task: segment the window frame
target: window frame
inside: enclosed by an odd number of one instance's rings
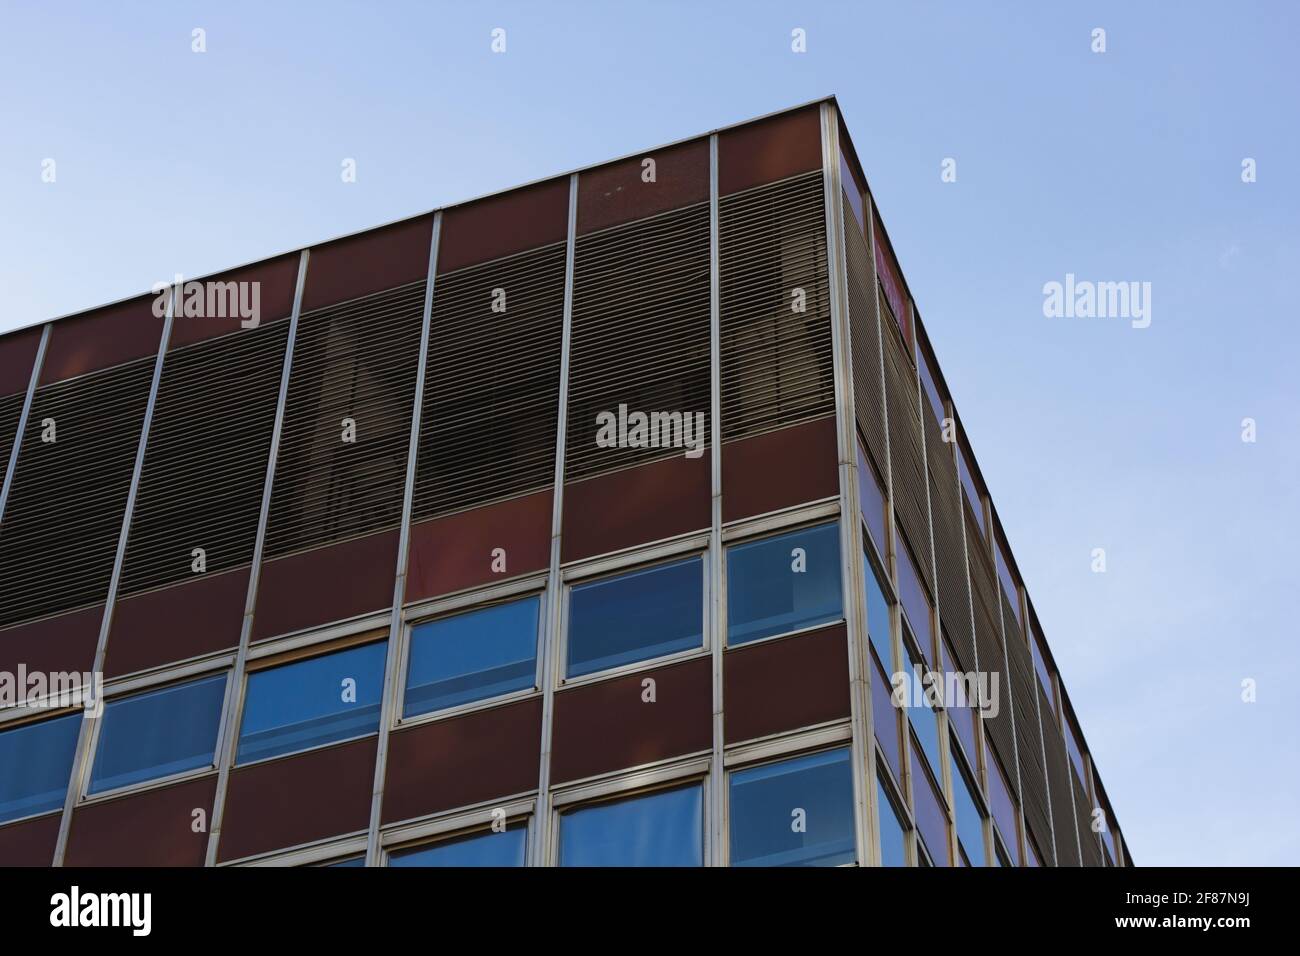
[[[16,731],[23,727],[78,715],[84,720],[85,710],[81,707],[46,708],[42,706],[34,707],[22,705],[0,711],[0,733]],[[61,803],[53,808],[0,821],[0,826],[5,828],[58,813],[62,813],[67,801],[67,795],[73,784],[70,778],[69,784],[65,785]],[[69,779],[76,768],[76,743],[75,740],[71,763],[68,769]]]

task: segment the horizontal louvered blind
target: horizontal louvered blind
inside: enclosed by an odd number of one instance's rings
[[[1071,803],[1069,760],[1063,738],[1054,730],[1050,730],[1043,738],[1046,757],[1046,773],[1052,802],[1051,813],[1057,857],[1056,864],[1062,866],[1080,866],[1079,848],[1076,838],[1075,819]],[[1040,695],[1040,704],[1045,705],[1046,701]]]
[[[984,721],[990,739],[1005,767],[1014,771],[1016,755],[1012,725],[1012,709],[996,607],[991,596],[992,570],[989,556],[979,547],[970,547],[971,535],[976,533],[967,517],[967,554],[975,623],[975,634],[980,670],[989,674],[997,674],[1000,694],[998,714]],[[1013,772],[1008,778],[1016,799],[1021,798],[1016,776]]]
[[[25,400],[25,390],[14,394],[0,397],[0,482],[7,468],[22,410]]]
[[[565,469],[566,481],[684,453],[683,447],[633,447],[643,443],[629,429],[625,447],[603,447],[597,443],[598,416],[620,416],[620,404],[628,414],[680,413],[680,428],[674,419],[667,436],[658,428],[646,438],[685,441],[688,421],[692,446],[705,447],[710,428],[710,269],[709,204],[703,203],[578,237],[575,250]]]
[[[1099,834],[1092,830],[1092,806],[1084,789],[1077,776],[1071,773],[1071,784],[1073,789],[1075,813],[1084,866],[1099,867],[1104,866]]]
[[[104,601],[114,561],[154,367],[154,356],[39,388],[35,394],[7,507],[0,530],[0,626]],[[53,420],[54,442],[42,441],[46,420]]]
[[[834,388],[822,174],[816,171],[723,197],[719,209],[720,275],[721,397],[723,441],[730,441],[834,413]],[[794,311],[798,290],[802,290],[803,311]]]
[[[890,444],[890,460],[893,471],[893,494],[901,525],[916,553],[919,572],[930,592],[934,594],[928,514],[926,500],[926,478],[923,460],[922,436],[918,405],[918,393],[914,367],[906,357],[900,338],[891,332],[884,336],[887,392],[886,403]]]
[[[854,386],[855,421],[865,438],[869,452],[883,474],[886,465],[885,415],[884,411],[876,294],[869,248],[860,230],[850,227],[845,230],[851,361]],[[846,207],[844,215],[845,223],[852,223],[852,212]]]
[[[297,330],[267,530],[266,554],[272,557],[396,526],[400,522],[426,282],[421,280],[303,314]],[[355,424],[354,434],[347,429],[345,418]]]
[[[166,354],[124,561],[121,593],[127,594],[243,565],[252,558],[289,324],[281,320],[181,348]],[[197,565],[194,549],[202,549],[202,563]]]
[[[961,522],[962,516],[956,469],[949,445],[942,442],[942,433],[938,424],[926,409],[927,427],[927,460],[930,471],[930,491],[931,513],[935,544],[941,620],[949,633],[965,669],[975,669],[976,659],[970,597]]]
[[[1003,623],[1008,657],[1010,662],[1010,687],[1015,709],[1015,721],[1024,809],[1027,822],[1033,831],[1036,841],[1045,853],[1050,853],[1050,829],[1046,775],[1043,763],[1043,750],[1033,667],[1027,646],[1023,642],[1014,619],[1008,618],[1009,606],[1003,600]]]
[[[524,494],[550,486],[554,473],[562,339],[566,246],[562,242],[438,275],[435,282],[412,516],[418,520]],[[493,302],[503,303],[505,312],[493,312]]]

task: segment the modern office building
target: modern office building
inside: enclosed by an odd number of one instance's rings
[[[1094,762],[836,105],[832,98],[0,337],[0,694],[0,865],[276,865],[601,864],[1126,865],[1131,862]]]

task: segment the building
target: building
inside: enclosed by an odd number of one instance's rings
[[[0,337],[0,461],[8,462],[0,502],[0,674],[9,674],[10,706],[0,713],[0,864],[65,864],[785,863],[1099,865],[1131,862],[1098,774],[833,98]],[[891,677],[916,665],[942,674],[943,704],[902,680],[891,703]]]

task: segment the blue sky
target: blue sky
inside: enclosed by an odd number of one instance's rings
[[[177,272],[198,275],[836,93],[1133,853],[1141,864],[1300,864],[1300,748],[1287,695],[1300,685],[1294,611],[1300,505],[1296,309],[1291,287],[1300,271],[1300,185],[1289,165],[1297,155],[1297,9],[1283,3],[438,3],[6,3],[0,39],[0,88],[7,90],[0,137],[0,331],[144,291]],[[1152,325],[1135,330],[1123,319],[1044,318],[1042,286],[1069,273],[1088,280],[1151,282]],[[507,29],[507,54],[489,52],[492,28]],[[808,53],[791,53],[790,31],[807,30]],[[357,160],[357,183],[340,182],[342,159]],[[1108,572],[1091,573],[1090,554],[1105,547]],[[1257,160],[1258,182],[1240,181],[1244,157]],[[206,30],[207,53],[190,52],[193,28]],[[957,182],[940,182],[940,163],[957,160]],[[1107,52],[1090,51],[1093,28],[1106,29]],[[1240,440],[1244,417],[1256,419],[1257,442]],[[1244,678],[1257,680],[1257,702],[1240,700]],[[45,158],[56,160],[56,183],[40,181]]]

